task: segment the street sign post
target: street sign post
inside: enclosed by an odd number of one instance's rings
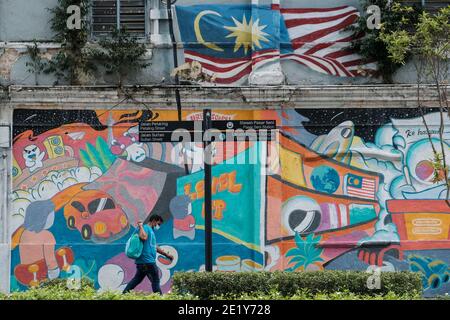
[[[222,134],[222,140],[230,139],[235,140],[269,141],[275,138],[273,135],[276,128],[276,120],[218,120],[216,121],[211,121],[211,127],[206,129],[201,121],[156,121],[139,123],[139,138],[140,142],[148,143],[177,142],[203,142],[205,139],[205,131],[210,130],[219,130]],[[182,139],[190,139],[187,141]]]
[[[212,214],[212,171],[211,160],[212,156],[211,151],[211,141],[208,139],[203,142],[204,146],[204,181],[205,195],[204,199],[205,211],[205,270],[208,272],[212,272]],[[211,128],[212,124],[211,115],[211,110],[205,109],[203,113],[203,122],[205,131]]]
[[[139,142],[144,143],[185,142],[202,142],[204,149],[204,182],[205,228],[205,270],[210,273],[213,269],[212,252],[212,188],[212,160],[211,147],[212,137],[220,137],[220,141],[269,141],[275,139],[276,120],[220,120],[212,121],[212,111],[206,108],[203,112],[203,121],[160,121],[144,122],[139,124]],[[212,132],[213,129],[217,134],[207,134]]]

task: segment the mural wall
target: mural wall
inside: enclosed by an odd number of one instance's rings
[[[301,109],[256,111],[236,110],[213,110],[213,120],[277,120],[277,138],[272,141],[230,141],[213,143],[213,261],[215,270],[230,271],[351,269],[366,270],[373,264],[385,270],[410,270],[421,271],[426,295],[442,294],[449,291],[450,235],[450,208],[445,201],[447,191],[444,183],[433,181],[444,173],[433,169],[432,146],[418,109]],[[163,292],[169,292],[174,271],[200,271],[204,269],[204,192],[202,156],[202,143],[144,143],[139,140],[139,121],[177,121],[177,111],[101,110],[45,110],[15,109],[14,114],[14,153],[12,207],[10,221],[11,251],[11,290],[24,290],[48,279],[86,277],[93,280],[98,290],[119,290],[124,288],[135,272],[134,261],[125,256],[124,247],[138,220],[144,220],[153,214],[160,214],[166,221],[156,233],[158,243],[176,258],[170,262],[160,255],[157,260]],[[440,115],[436,109],[428,109],[425,115],[434,148],[442,150],[438,135]],[[182,120],[202,120],[202,110],[184,110]],[[450,161],[449,132],[446,128],[443,143],[447,161]],[[137,289],[151,291],[147,278]]]

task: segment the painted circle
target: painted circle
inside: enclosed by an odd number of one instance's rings
[[[299,233],[301,234],[313,232],[319,227],[321,220],[321,210],[319,204],[314,200],[305,196],[296,196],[287,200],[282,207],[282,215],[285,228],[292,234]]]
[[[418,163],[415,168],[415,173],[419,179],[426,181],[432,177],[434,172],[434,170],[432,162],[428,160],[423,160]]]
[[[339,187],[340,183],[340,179],[339,175],[335,169],[328,166],[320,166],[315,168],[312,172],[310,180],[315,190],[329,194],[333,194]]]
[[[55,153],[58,154],[63,154],[63,148],[61,146],[57,146],[54,150]]]
[[[121,222],[122,227],[126,227],[128,223],[127,217],[125,215],[121,215],[120,220],[120,224]]]
[[[433,150],[429,139],[423,139],[414,143],[409,149],[406,155],[405,160],[408,169],[411,175],[414,179],[420,183],[425,183],[432,186],[435,182],[433,180],[434,174],[434,170],[432,162],[433,156]],[[432,138],[431,140],[437,151],[441,150],[441,144],[440,140],[436,138]],[[438,173],[442,181],[445,180],[445,172],[443,171]],[[448,164],[450,161],[450,157],[449,153],[446,153],[446,160]],[[443,142],[445,148],[450,149],[450,144]]]
[[[53,145],[57,145],[61,143],[61,141],[59,137],[54,137],[51,142]]]

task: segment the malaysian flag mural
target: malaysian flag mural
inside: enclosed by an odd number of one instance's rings
[[[359,16],[358,10],[350,5],[331,8],[281,8],[277,5],[267,6],[245,5],[194,5],[192,6],[175,6],[176,17],[182,42],[184,46],[184,57],[186,62],[197,61],[201,63],[204,71],[215,78],[215,82],[222,84],[240,84],[246,81],[251,71],[275,61],[294,61],[320,73],[342,77],[352,77],[369,74],[375,71],[376,67],[375,63],[367,63],[357,54],[349,49],[354,33],[346,29],[356,22]]]
[[[346,29],[355,23],[359,17],[359,12],[356,8],[349,6],[343,6],[332,8],[317,8],[281,9],[282,16],[289,36],[290,43],[282,42],[282,59],[293,60],[314,70],[323,73],[336,76],[347,77],[353,77],[375,71],[376,67],[374,63],[367,63],[356,53],[349,49],[351,42],[356,36],[354,32]]]
[[[184,56],[186,62],[198,61],[209,74],[214,75],[216,83],[229,84],[237,84],[245,82],[252,70],[260,65],[278,59],[280,54],[278,31],[279,12],[268,7],[247,5],[196,5],[192,6],[176,6],[176,14],[182,41],[184,45]]]
[[[367,178],[353,174],[347,174],[344,178],[345,183],[344,186],[344,193],[349,196],[351,196],[368,199],[375,199],[376,189],[376,183],[374,179]]]

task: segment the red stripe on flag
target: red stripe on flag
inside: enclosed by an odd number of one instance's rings
[[[330,69],[324,65],[317,61],[311,57],[303,55],[295,54],[289,54],[284,56],[284,57],[288,58],[291,56],[295,56],[302,59],[306,60],[314,64],[319,67],[323,70],[330,74],[332,73]],[[298,62],[302,64],[304,64],[303,62],[297,61]]]
[[[207,55],[201,54],[197,52],[189,50],[185,50],[185,54],[187,54],[200,57],[206,60],[210,60],[215,62],[218,63],[222,63],[224,64],[236,62],[248,61],[252,60],[250,56],[242,58],[224,58],[212,57]]]
[[[346,17],[346,16],[358,14],[358,10],[354,10],[348,12],[333,16],[326,17],[308,18],[306,18],[286,19],[286,25],[288,28],[308,24],[319,24],[323,23],[330,22]]]
[[[240,72],[234,76],[229,78],[221,78],[218,74],[215,81],[216,83],[227,84],[231,84],[239,80],[245,76],[250,74],[252,70],[252,66],[250,65],[248,66]]]
[[[281,11],[283,13],[303,13],[322,12],[326,12],[342,10],[342,9],[349,8],[349,6],[339,6],[341,7],[327,8],[282,8]]]
[[[305,52],[305,54],[313,54],[318,51],[334,45],[337,43],[351,42],[353,38],[354,37],[350,36],[333,42],[326,42],[318,44],[313,47]]]
[[[207,63],[199,61],[197,62],[200,62],[203,68],[207,69],[214,72],[228,72],[240,67],[245,64],[250,62],[250,59],[249,61],[245,61],[239,64],[233,66],[225,67],[219,67],[212,64]],[[192,58],[185,58],[186,62],[187,62],[198,61]],[[214,61],[210,60],[213,62],[216,62]]]
[[[318,39],[322,38],[330,33],[340,30],[354,23],[358,17],[357,15],[354,15],[349,17],[340,23],[332,27],[327,28],[312,32],[307,35],[300,37],[297,38],[292,41],[293,48],[296,49],[300,48],[304,43],[310,43],[314,42]]]

